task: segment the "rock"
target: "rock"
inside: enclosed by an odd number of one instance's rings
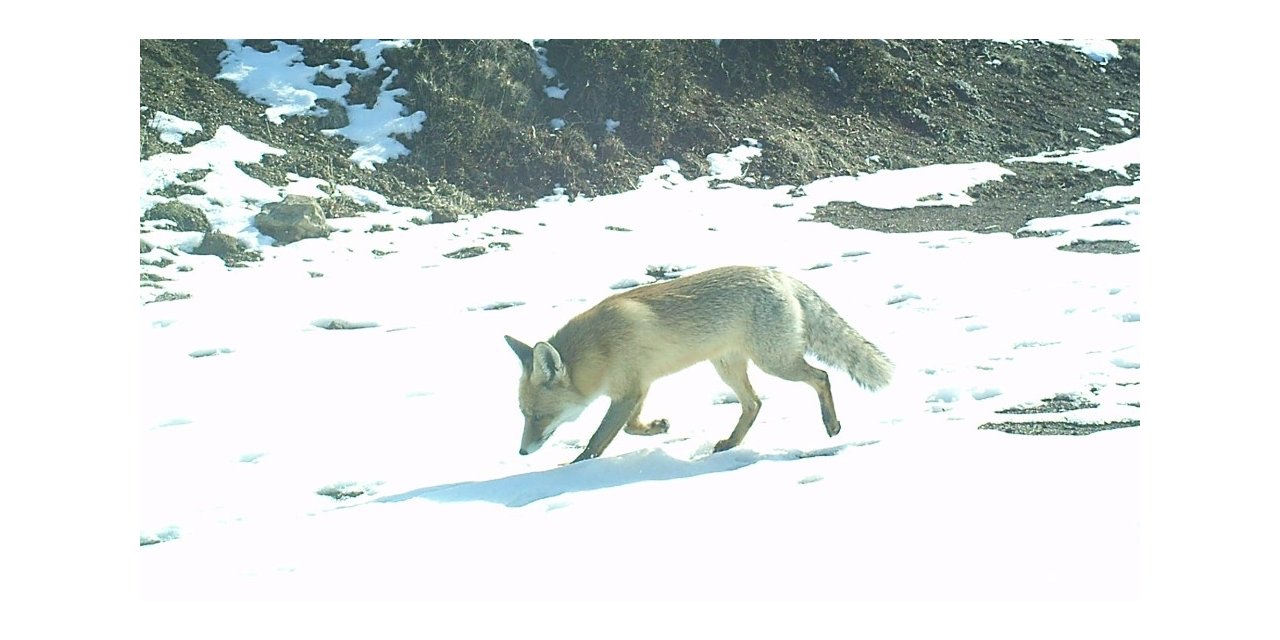
[[[331,231],[325,220],[321,207],[315,199],[307,196],[289,195],[281,202],[265,204],[262,208],[263,212],[254,217],[254,222],[260,232],[273,238],[281,245],[291,243],[302,239],[327,237]]]
[[[963,100],[969,103],[976,103],[980,100],[980,95],[977,89],[970,83],[962,79],[956,79],[953,84],[955,93]]]
[[[316,115],[314,122],[316,128],[320,130],[326,130],[341,129],[347,127],[350,123],[346,106],[329,99],[321,98],[316,101],[316,107],[325,111],[324,115]]]
[[[235,266],[243,262],[256,261],[261,259],[260,254],[249,250],[241,241],[234,237],[215,231],[206,234],[200,245],[195,248],[192,253],[200,255],[217,255],[229,266]]]
[[[896,58],[909,61],[912,59],[912,55],[907,47],[899,42],[885,42],[886,46],[889,53]]]
[[[456,259],[464,259],[474,257],[485,254],[488,250],[482,246],[474,246],[472,247],[466,247],[443,255],[446,257]]]
[[[453,222],[457,222],[459,218],[457,211],[447,210],[441,210],[437,209],[432,211],[429,222],[433,224]]]
[[[144,214],[143,219],[148,221],[167,220],[173,222],[176,230],[187,232],[201,232],[206,233],[211,231],[212,227],[205,213],[196,207],[173,200],[169,200],[158,204],[152,207]]]

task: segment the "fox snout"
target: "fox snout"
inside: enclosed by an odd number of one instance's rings
[[[538,450],[549,437],[554,429],[546,430],[526,426],[524,436],[519,451],[519,455],[528,455]]]

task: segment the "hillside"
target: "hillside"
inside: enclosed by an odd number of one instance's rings
[[[1103,60],[1069,45],[1035,41],[777,41],[650,40],[500,41],[412,41],[373,50],[357,41],[295,41],[145,40],[141,41],[140,157],[171,153],[212,138],[223,124],[284,152],[241,169],[272,186],[285,186],[289,174],[372,190],[394,204],[432,211],[436,221],[503,208],[521,208],[561,187],[569,197],[605,195],[634,188],[638,177],[670,158],[688,178],[707,174],[707,154],[720,153],[750,138],[762,149],[741,179],[760,187],[809,183],[818,178],[940,163],[991,161],[1116,143],[1139,135],[1139,41],[1115,41],[1118,56]],[[1135,170],[1081,172],[1061,165],[1023,164],[1017,175],[973,193],[978,202],[960,212],[935,207],[929,218],[894,216],[851,202],[820,207],[816,217],[845,226],[911,231],[941,228],[1012,232],[1032,217],[1087,210],[1079,201],[1084,192],[1137,179]],[[227,76],[233,62],[284,47],[299,52],[291,71],[307,76],[319,93],[332,94],[288,115],[270,117],[262,98],[251,98]],[[373,108],[393,108],[411,122],[388,138],[404,146],[402,155],[377,163],[353,161],[358,144],[332,132]],[[200,124],[200,130],[168,142],[151,123],[157,112]],[[324,205],[327,218],[359,213],[363,205],[337,193]],[[160,195],[173,198],[199,188],[170,185]]]

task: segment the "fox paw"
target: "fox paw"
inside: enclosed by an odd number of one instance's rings
[[[833,437],[840,433],[841,429],[841,426],[839,422],[834,422],[834,424],[827,426],[827,432],[830,437]]]
[[[737,444],[732,442],[728,439],[719,441],[715,444],[713,448],[713,452],[721,452],[733,448]]]
[[[649,436],[667,433],[669,429],[669,422],[665,419],[656,419],[647,424],[630,424],[624,427],[624,432],[633,435]]]

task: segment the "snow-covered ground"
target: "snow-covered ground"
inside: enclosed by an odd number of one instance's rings
[[[1000,176],[998,165],[930,167],[806,184],[805,196],[683,179],[664,164],[634,192],[570,203],[554,196],[532,211],[496,212],[455,224],[415,226],[396,213],[337,221],[350,232],[263,250],[265,262],[229,270],[216,258],[153,249],[172,264],[147,270],[173,279],[165,287],[192,298],[143,306],[142,539],[143,586],[147,598],[609,597],[608,584],[655,597],[1124,598],[1137,590],[1137,428],[1076,437],[1029,437],[976,429],[982,423],[1046,417],[994,412],[1062,394],[1085,395],[1099,407],[1049,417],[1087,423],[1139,419],[1140,316],[1136,255],[1093,255],[1057,250],[1076,238],[1140,240],[1141,205],[1032,223],[1061,234],[1036,239],[957,232],[888,235],[806,222],[814,206],[836,198],[908,205],[939,192],[959,198],[965,186]],[[618,289],[648,282],[651,267],[692,271],[730,263],[768,264],[804,278],[895,361],[898,373],[888,390],[870,395],[841,374],[832,378],[845,429],[834,440],[825,436],[810,388],[753,373],[766,405],[742,447],[712,456],[710,446],[730,431],[738,410],[708,364],[655,383],[645,413],[673,421],[669,435],[646,438],[621,435],[599,460],[567,466],[603,414],[602,400],[531,457],[517,455],[521,419],[514,399],[519,365],[500,336],[545,340],[565,320]],[[456,260],[443,255],[472,245],[489,247],[483,256]],[[366,233],[381,222],[395,231]]]
[[[457,223],[421,226],[408,222],[424,212],[386,205],[379,213],[332,221],[338,234],[278,247],[250,226],[256,204],[315,186],[301,177],[285,191],[253,181],[235,167],[275,150],[224,128],[211,141],[143,162],[144,192],[198,165],[208,197],[183,197],[263,252],[263,262],[228,270],[217,257],[183,254],[194,238],[173,231],[153,230],[144,269],[191,298],[152,303],[158,290],[142,288],[141,567],[143,596],[158,599],[557,599],[850,598],[883,599],[1124,599],[1138,590],[1138,427],[1081,436],[1021,436],[977,428],[983,423],[1046,419],[1085,423],[1139,420],[1141,384],[1139,254],[1099,255],[1058,250],[1075,239],[1142,241],[1142,205],[1121,203],[1104,212],[1034,221],[1030,228],[1055,235],[1025,238],[954,231],[892,235],[810,222],[815,206],[850,199],[875,207],[966,206],[965,189],[1017,169],[989,163],[909,169],[761,190],[681,174],[671,161],[655,168],[633,192],[592,199],[550,196],[530,210],[493,212]],[[521,420],[514,396],[520,366],[501,336],[543,340],[574,314],[621,289],[653,281],[653,269],[688,273],[725,264],[773,265],[808,282],[897,364],[894,383],[875,395],[831,372],[843,433],[827,438],[810,388],[751,373],[765,408],[740,448],[712,455],[709,447],[730,432],[739,410],[709,365],[700,365],[655,383],[643,418],[669,417],[671,432],[653,437],[619,436],[600,459],[566,466],[594,430],[606,403],[598,402],[532,456],[517,455]],[[1138,140],[1054,159],[1084,166],[1139,163]],[[1080,395],[1098,406],[1050,416],[997,413],[1061,394]],[[750,142],[709,159],[719,177],[732,177],[759,151]],[[191,126],[160,115],[154,122],[179,134]],[[482,246],[485,254],[460,260],[445,254]]]

